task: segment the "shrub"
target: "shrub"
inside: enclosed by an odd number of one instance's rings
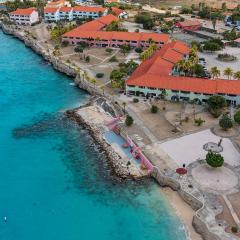
[[[142,48],[135,48],[135,52],[140,53],[144,52],[143,51]]]
[[[139,99],[137,98],[133,98],[133,102],[136,103],[140,102],[139,101]]]
[[[104,75],[104,73],[97,73],[96,76],[98,78],[102,78]]]
[[[210,166],[215,168],[220,167],[223,165],[224,161],[224,159],[220,154],[212,152],[213,151],[209,151],[206,156],[206,161],[209,166],[210,164]]]
[[[227,115],[229,114],[224,114],[220,120],[219,119],[219,124],[221,128],[225,131],[226,131],[234,126],[233,125],[232,119]]]
[[[212,109],[221,109],[226,106],[226,101],[224,97],[215,95],[216,96],[213,96],[209,97],[208,102],[209,107]]]
[[[132,117],[129,115],[127,115],[126,118],[125,122],[126,126],[131,126],[132,125],[134,121]]]
[[[112,48],[106,48],[105,51],[110,54],[114,51],[113,50]]]
[[[70,44],[69,43],[68,41],[63,41],[61,45],[63,46],[61,47],[66,47]]]
[[[232,225],[231,230],[233,233],[237,233],[238,231],[238,227],[237,226],[233,226]]]
[[[194,120],[194,121],[197,126],[200,126],[206,121],[200,118],[197,119]]]
[[[115,57],[117,56],[114,56],[110,58],[109,61],[110,62],[118,62],[117,58]]]
[[[158,111],[158,107],[156,105],[152,105],[150,110],[152,114],[153,113],[157,113]]]
[[[78,53],[82,53],[83,52],[83,48],[80,46],[76,46],[74,49],[74,51]]]
[[[212,115],[214,118],[218,118],[222,113],[222,110],[220,109],[211,109],[209,110]]]
[[[85,59],[86,62],[90,62],[90,57],[88,55]]]
[[[234,115],[234,121],[239,124],[240,124],[240,111],[237,111]]]

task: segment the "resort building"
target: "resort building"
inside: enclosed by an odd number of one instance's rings
[[[73,9],[73,15],[74,19],[80,18],[81,19],[91,18],[94,19],[99,18],[99,17],[107,15],[109,9],[101,7],[83,6],[74,6]]]
[[[58,8],[68,5],[69,3],[64,0],[52,0],[54,1],[50,1],[46,4],[46,8]]]
[[[195,20],[187,20],[185,21],[176,23],[175,26],[183,30],[194,31],[196,31],[200,29],[202,25],[201,24],[199,21]]]
[[[39,15],[36,9],[37,8],[31,8],[21,9],[19,8],[14,11],[9,13],[10,20],[11,20],[17,23],[17,24],[26,25],[31,25],[36,23],[39,22]]]
[[[177,101],[179,100],[186,101],[195,100],[199,103],[205,103],[209,97],[213,95],[221,95],[231,104],[235,105],[240,104],[240,80],[209,79],[198,78],[194,77],[174,76],[172,73],[174,66],[179,60],[186,58],[190,50],[185,44],[179,41],[172,42],[165,45],[159,50],[155,52],[151,58],[141,63],[139,67],[134,72],[129,79],[126,80],[126,94],[131,95],[147,97],[161,97],[164,91],[167,100]]]
[[[128,13],[125,11],[116,7],[111,7],[111,11],[113,15],[114,14],[116,16],[121,19],[125,19],[128,18]]]
[[[144,48],[149,46],[153,41],[159,48],[164,44],[168,43],[170,40],[169,35],[165,34],[151,33],[144,33],[146,32],[139,33],[133,32],[129,32],[101,31],[112,22],[118,20],[118,18],[110,14],[108,15],[82,25],[64,34],[62,39],[72,44],[76,44],[80,42],[87,42],[90,46],[109,47],[119,47],[125,44],[129,45],[134,48],[138,47],[142,47]]]
[[[60,17],[59,8],[45,8],[44,11],[44,20],[47,22],[56,22],[60,20]]]
[[[60,20],[65,20],[72,21],[73,19],[73,8],[71,7],[61,7],[59,10],[59,14]]]

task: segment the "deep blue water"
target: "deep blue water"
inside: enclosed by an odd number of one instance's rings
[[[70,79],[63,75],[56,72],[39,57],[17,40],[0,32],[0,240],[102,240],[185,240],[184,232],[182,225],[161,193],[157,185],[152,182],[136,183],[129,181],[120,183],[111,173],[111,169],[108,165],[103,155],[85,130],[64,117],[63,111],[69,108],[75,107],[87,101],[89,96],[84,92],[71,85]],[[7,223],[2,219],[7,215]]]

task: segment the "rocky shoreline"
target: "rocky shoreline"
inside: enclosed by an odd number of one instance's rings
[[[152,175],[161,186],[167,186],[178,192],[179,194],[196,212],[192,223],[197,232],[202,235],[204,240],[230,240],[237,239],[232,235],[228,234],[220,227],[215,219],[216,211],[213,211],[202,197],[198,198],[197,196],[203,195],[196,190],[196,194],[188,192],[188,191],[184,183],[180,181],[173,176],[167,175],[155,167]],[[13,36],[24,42],[26,46],[31,48],[34,52],[42,56],[47,61],[52,64],[53,68],[69,76],[74,78],[76,85],[93,95],[98,96],[102,96],[101,92],[88,81],[80,76],[77,72],[76,68],[53,56],[40,45],[37,40],[18,31],[15,25],[5,26],[2,22],[0,26],[5,34],[8,34]],[[121,164],[118,164],[119,160],[119,156],[105,140],[101,132],[99,129],[95,129],[80,116],[77,113],[77,109],[66,111],[67,116],[86,128],[96,142],[104,152],[115,173],[123,179],[129,177],[129,172],[122,168]]]
[[[108,163],[111,168],[113,173],[112,175],[116,175],[119,179],[123,180],[129,178],[133,179],[134,180],[139,180],[143,178],[145,178],[145,176],[140,177],[133,174],[128,167],[124,165],[122,160],[120,156],[114,151],[110,144],[106,142],[106,141],[103,137],[103,133],[99,128],[88,123],[78,112],[79,109],[84,109],[85,107],[92,106],[92,102],[91,101],[88,103],[78,108],[66,111],[65,114],[68,118],[74,121],[79,125],[84,127],[84,128],[88,130],[89,133],[104,153],[107,159]]]

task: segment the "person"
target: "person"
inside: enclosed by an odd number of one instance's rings
[[[7,217],[5,215],[4,220],[5,224],[7,221]]]

